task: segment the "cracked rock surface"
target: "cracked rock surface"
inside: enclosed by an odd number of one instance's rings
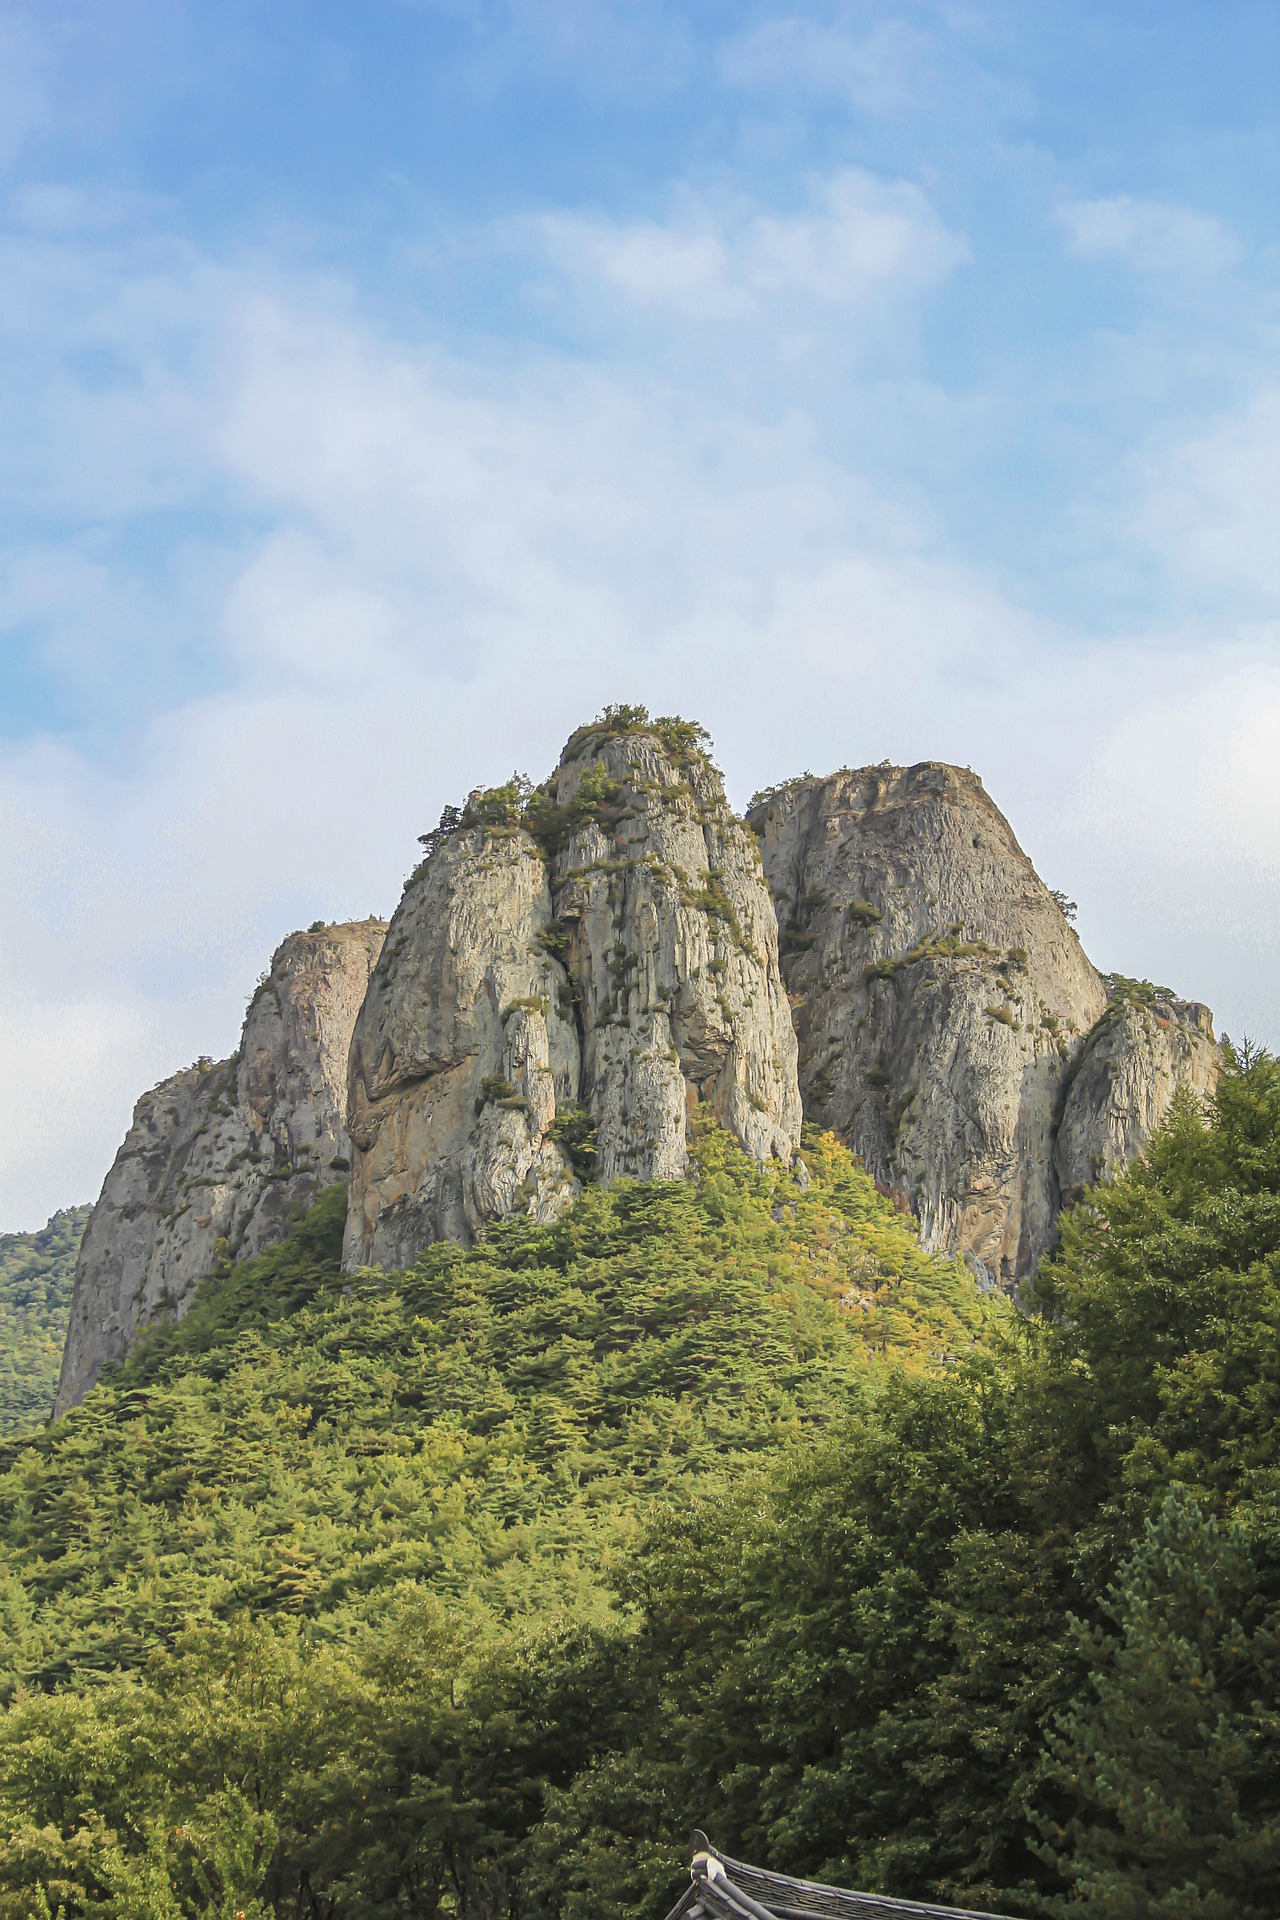
[[[1200,1003],[1182,1001],[1165,992],[1130,994],[1115,993],[1104,1015],[1093,1028],[1076,1056],[1055,1141],[1055,1172],[1063,1206],[1072,1203],[1087,1186],[1118,1171],[1140,1154],[1181,1086],[1200,1098],[1212,1092],[1217,1078],[1219,1058],[1210,1011]]]
[[[461,825],[442,835],[405,890],[351,1046],[349,1122],[354,1150],[345,1262],[401,1266],[434,1238],[473,1239],[488,1222],[515,1213],[551,1219],[574,1197],[582,1172],[642,1179],[683,1177],[689,1109],[704,1103],[756,1158],[789,1161],[801,1127],[795,1039],[778,962],[777,929],[754,838],[726,806],[721,779],[697,745],[654,728],[579,730],[532,810]],[[485,812],[485,796],[473,796],[472,815]]]
[[[372,920],[293,934],[282,943],[248,1009],[239,1050],[230,1059],[186,1068],[141,1097],[89,1222],[80,1251],[54,1417],[78,1404],[106,1366],[124,1358],[141,1328],[160,1320],[181,1317],[199,1280],[225,1260],[250,1257],[282,1238],[320,1189],[347,1178],[351,1150],[344,1124],[347,1060],[351,1034],[386,927]]]
[[[800,1038],[800,1079],[807,1117],[838,1132],[863,1158],[881,1186],[904,1196],[930,1248],[960,1251],[985,1283],[1013,1290],[1051,1242],[1060,1203],[1140,1152],[1180,1084],[1202,1094],[1216,1078],[1217,1052],[1208,1009],[1164,995],[1153,1008],[1131,1003],[1091,965],[1057,899],[1045,887],[975,774],[928,761],[908,769],[884,765],[792,782],[761,798],[751,811],[781,929],[782,963]]]

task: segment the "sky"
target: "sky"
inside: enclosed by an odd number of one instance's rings
[[[855,0],[669,4],[646,0],[0,0],[0,1230],[25,1229],[96,1194],[140,1092],[198,1056],[232,1051],[249,994],[280,938],[310,921],[388,913],[440,808],[514,769],[545,775],[573,727],[616,700],[697,718],[711,730],[732,800],[806,769],[942,758],[977,770],[1046,880],[1079,902],[1078,929],[1094,962],[1210,1003],[1220,1032],[1280,1044],[1280,235],[1280,11],[1271,0]]]

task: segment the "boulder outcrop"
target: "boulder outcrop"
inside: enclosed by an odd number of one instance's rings
[[[316,1191],[347,1177],[351,1151],[344,1124],[348,1051],[353,1026],[386,930],[374,920],[295,933],[281,944],[250,1003],[238,1052],[223,1062],[200,1061],[142,1096],[92,1214],[79,1255],[55,1411],[57,1417],[79,1403],[105,1367],[123,1358],[141,1329],[160,1320],[182,1315],[199,1280],[225,1260],[250,1257],[284,1236]]]
[[[1130,1002],[1125,985],[1106,981],[1088,961],[1058,898],[1044,886],[978,778],[969,771],[929,761],[907,769],[885,765],[792,782],[757,799],[747,817],[759,837],[780,924],[782,963],[800,1038],[800,1080],[808,1118],[833,1128],[862,1155],[876,1180],[910,1204],[928,1247],[959,1250],[986,1283],[1013,1289],[1050,1243],[1061,1199],[1139,1152],[1180,1084],[1205,1092],[1214,1082],[1217,1056],[1208,1009],[1161,996],[1158,1012]]]
[[[572,736],[553,779],[532,795],[510,785],[476,795],[437,836],[395,914],[352,1044],[349,1114],[353,1156],[346,1264],[402,1265],[434,1238],[472,1239],[491,1220],[515,1213],[550,1219],[569,1202],[587,1168],[602,1177],[677,1178],[685,1173],[688,1112],[702,1102],[759,1159],[789,1159],[801,1129],[795,1038],[779,968],[776,923],[754,838],[731,812],[695,729],[682,723],[605,720]]]
[[[1141,982],[1113,981],[1110,1004],[1076,1055],[1054,1144],[1056,1180],[1062,1206],[1072,1204],[1085,1187],[1120,1170],[1141,1153],[1181,1087],[1200,1099],[1212,1092],[1217,1080],[1219,1057],[1209,1008]]]

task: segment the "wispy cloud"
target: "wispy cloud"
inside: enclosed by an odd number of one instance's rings
[[[969,254],[965,239],[947,227],[925,194],[910,181],[883,181],[861,170],[847,168],[812,184],[808,207],[788,215],[740,204],[727,206],[685,192],[667,221],[622,222],[564,214],[540,217],[535,232],[555,262],[579,280],[594,281],[641,305],[670,308],[692,318],[721,320],[744,317],[770,306],[817,303],[853,311],[916,296],[951,272]]]
[[[170,697],[125,765],[107,771],[71,744],[16,747],[0,758],[0,887],[10,939],[4,962],[6,1073],[29,1076],[30,1032],[44,1035],[33,1148],[9,1141],[9,1212],[33,1220],[104,1166],[140,1085],[163,1069],[233,1043],[244,994],[277,937],[314,917],[390,909],[422,828],[475,781],[546,767],[574,722],[620,694],[696,713],[714,726],[737,792],[801,766],[890,757],[978,759],[995,791],[1052,853],[1056,811],[1034,797],[1066,786],[1152,669],[1150,650],[1075,653],[1069,695],[1060,682],[1071,635],[1021,612],[989,578],[947,556],[928,521],[874,477],[832,462],[805,421],[757,414],[736,395],[710,396],[694,376],[637,384],[632,368],[540,354],[501,368],[380,334],[318,284],[266,289],[237,269],[179,266],[177,284],[220,290],[204,312],[210,340],[165,372],[177,398],[151,414],[156,450],[168,445],[174,416],[191,424],[186,471],[195,496],[229,496],[258,531],[223,562],[225,586],[207,594],[206,648],[221,660],[219,687]],[[63,570],[56,549],[10,573],[11,609],[92,628],[98,577],[85,559]],[[723,242],[722,284],[771,300],[796,233],[784,217],[753,215]],[[832,191],[809,220],[834,226],[888,209],[909,235],[932,231],[922,201],[889,188],[879,200],[860,182],[849,200]],[[868,272],[830,264],[807,234],[788,288],[809,272],[812,301]],[[879,271],[921,275],[908,244],[883,249]],[[158,301],[159,333],[135,344],[148,360],[181,298],[173,287]],[[1098,781],[1114,820],[1128,790]]]
[[[794,87],[843,96],[859,110],[873,115],[888,116],[925,102],[930,86],[937,47],[936,37],[899,19],[883,19],[868,26],[826,23],[801,14],[774,17],[723,43],[718,54],[719,71],[731,85],[777,93]]]
[[[1238,238],[1218,219],[1189,207],[1121,194],[1103,198],[1068,200],[1060,204],[1055,213],[1070,255],[1083,260],[1115,259],[1138,270],[1151,273],[1203,275],[1216,273],[1235,264],[1242,254]]]
[[[1071,168],[1026,145],[997,220],[986,106],[1013,71],[979,72],[973,9],[798,6],[740,29],[642,0],[488,0],[476,7],[374,9],[344,60],[280,30],[303,79],[282,103],[275,40],[253,103],[215,26],[220,113],[206,145],[176,137],[171,78],[198,107],[199,22],[181,9],[145,151],[181,152],[200,191],[130,192],[95,184],[73,141],[64,179],[44,141],[57,36],[29,35],[16,140],[41,160],[0,202],[1,631],[21,656],[0,764],[0,1075],[30,1092],[0,1140],[3,1225],[92,1192],[143,1085],[188,1059],[233,1045],[247,988],[290,926],[393,906],[421,830],[474,783],[548,767],[570,726],[611,698],[693,713],[713,727],[734,795],[807,765],[939,756],[975,764],[1054,883],[1070,887],[1101,960],[1246,1006],[1260,932],[1279,923],[1276,821],[1270,488],[1277,409],[1252,319],[1223,318],[1222,285],[1239,283],[1231,231],[1172,199],[1081,199]],[[123,52],[100,8],[89,114],[102,141],[147,109],[148,9],[132,9]],[[1165,591],[1130,595],[1131,631],[1098,602],[1068,620],[1061,588],[1081,554]],[[1034,577],[1044,614],[1027,612],[1021,538],[1048,548],[1075,511],[1075,546]],[[341,187],[310,201],[322,107],[342,148]],[[1015,414],[1017,446],[1083,446],[1075,468],[1003,459],[997,434]],[[97,178],[153,178],[124,136],[95,162]],[[1122,275],[1081,272],[1083,258],[1117,261],[1146,276],[1137,302]],[[1006,8],[995,24],[1010,46],[1037,10]],[[358,71],[380,74],[376,112],[347,90]],[[226,187],[250,123],[243,204]],[[1080,320],[1079,288],[1121,290]],[[400,147],[381,134],[398,98]],[[359,64],[382,32],[384,67]]]
[[[1160,661],[1158,680],[1143,697],[1136,687],[1108,735],[1086,759],[1069,821],[1077,853],[1095,877],[1090,916],[1097,938],[1095,953],[1104,965],[1164,981],[1195,997],[1208,998],[1205,982],[1213,980],[1219,1018],[1235,1039],[1274,1040],[1277,1014],[1271,985],[1280,962],[1280,668],[1276,664],[1280,629],[1241,631],[1226,655],[1212,658],[1174,651]]]
[[[1255,611],[1280,611],[1280,384],[1269,382],[1253,391],[1245,404],[1217,421],[1209,431],[1161,452],[1159,462],[1144,461],[1145,494],[1134,518],[1134,531],[1158,550],[1167,566],[1182,579],[1253,606]]]
[[[580,717],[620,694],[699,713],[716,726],[742,790],[800,758],[924,751],[931,742],[918,691],[940,673],[953,685],[1034,645],[1033,628],[979,579],[936,553],[908,507],[830,463],[801,425],[701,397],[687,384],[637,387],[631,370],[538,355],[504,370],[386,337],[340,308],[321,285],[268,289],[230,266],[198,272],[177,257],[149,329],[136,300],[133,351],[167,399],[118,430],[131,499],[153,497],[132,475],[165,464],[175,418],[186,424],[182,466],[164,482],[171,509],[215,495],[235,504],[234,537],[222,548],[216,519],[205,530],[203,655],[218,662],[215,687],[171,688],[124,758],[100,765],[91,746],[35,740],[0,752],[0,896],[7,930],[0,994],[16,1013],[0,1030],[6,1072],[31,1086],[28,1035],[43,1035],[38,1127],[2,1152],[7,1216],[35,1219],[103,1169],[141,1084],[199,1053],[233,1045],[244,995],[277,937],[314,917],[390,909],[421,832],[445,802],[519,764],[541,772]],[[69,385],[62,399],[68,434],[104,463],[95,479],[67,472],[68,533],[11,559],[4,613],[41,624],[72,677],[91,689],[123,625],[119,568],[103,569],[77,515],[108,510],[105,444],[75,429],[98,418],[95,388]],[[136,612],[128,671],[145,680],[148,648],[181,604],[173,592]],[[207,338],[172,346],[171,317],[190,298]],[[743,254],[753,273],[777,257],[758,224]],[[774,695],[781,660],[795,678],[784,716]],[[98,297],[109,305],[114,271],[104,265]],[[85,1060],[92,1061],[94,1099],[81,1097]]]

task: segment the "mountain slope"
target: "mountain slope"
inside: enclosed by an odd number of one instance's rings
[[[135,1663],[190,1622],[252,1612],[313,1620],[323,1631],[347,1634],[380,1617],[404,1581],[508,1616],[570,1602],[590,1613],[604,1606],[602,1581],[653,1501],[724,1482],[744,1460],[828,1421],[853,1401],[886,1355],[932,1369],[979,1338],[993,1316],[962,1266],[923,1255],[911,1230],[834,1141],[814,1139],[805,1172],[758,1166],[718,1127],[695,1130],[695,1180],[590,1187],[556,1226],[510,1222],[473,1250],[437,1243],[409,1273],[343,1282],[338,1265],[344,1207],[340,1190],[328,1192],[289,1241],[204,1287],[182,1322],[144,1340],[129,1363],[56,1430],[0,1451],[0,1591],[8,1594],[4,1685],[54,1682]]]
[[[55,1213],[44,1228],[32,1233],[0,1234],[0,1435],[30,1431],[43,1423],[51,1414],[68,1322],[76,1260],[91,1208],[84,1206]]]
[[[840,1146],[809,1135],[806,1172],[758,1166],[722,1132],[695,1133],[693,1180],[590,1189],[554,1227],[512,1222],[474,1249],[434,1245],[410,1274],[341,1280],[336,1193],[282,1246],[204,1287],[182,1324],[157,1332],[59,1428],[0,1447],[0,1639],[9,1667],[0,1730],[0,1914],[11,1920],[297,1920],[659,1920],[677,1894],[690,1820],[706,1820],[731,1850],[796,1873],[1038,1920],[1082,1910],[1266,1920],[1277,1908],[1280,1531],[1275,1474],[1280,1368],[1280,1068],[1232,1054],[1208,1112],[1181,1093],[1142,1163],[1077,1209],[1039,1286],[1039,1322],[983,1297],[961,1263],[932,1260]]]

